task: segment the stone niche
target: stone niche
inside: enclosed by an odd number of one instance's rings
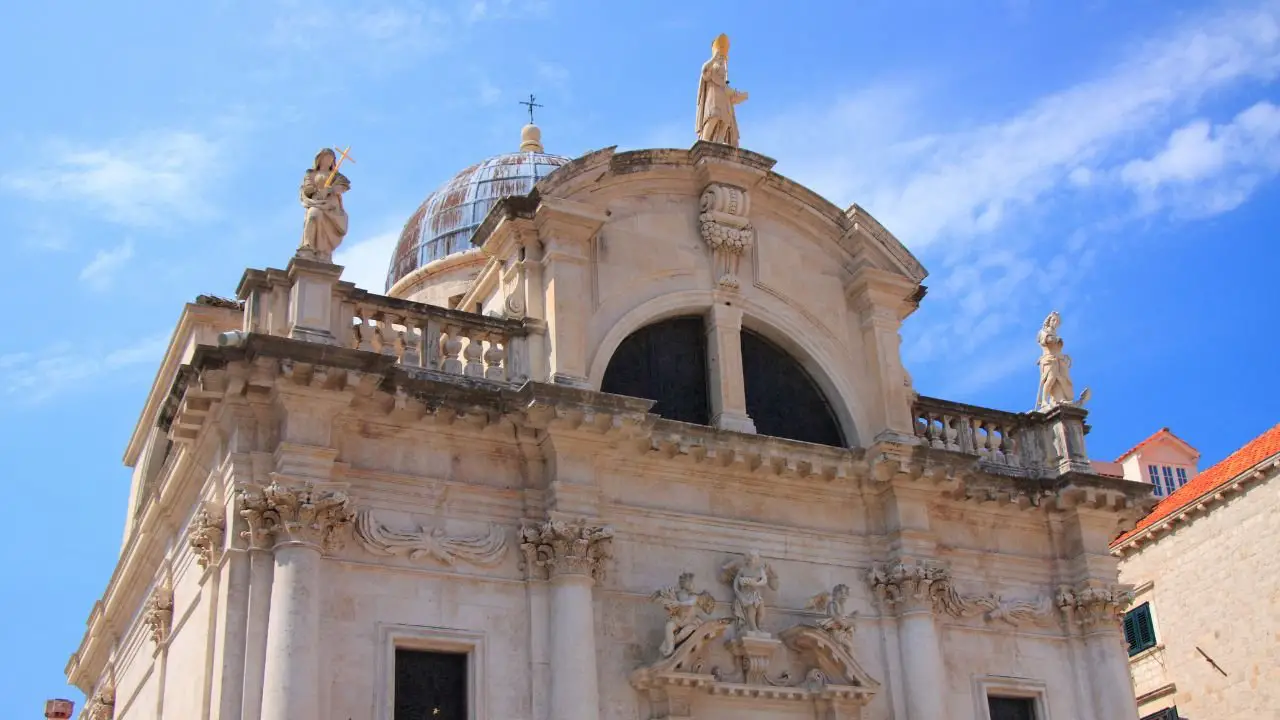
[[[670,656],[634,671],[630,683],[648,698],[650,720],[741,720],[790,718],[812,720],[862,720],[864,707],[879,689],[879,683],[868,676],[851,655],[822,628],[811,625],[796,625],[774,636],[767,633],[737,632],[731,618],[706,620],[687,636]]]

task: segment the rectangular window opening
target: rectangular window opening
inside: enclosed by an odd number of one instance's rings
[[[991,720],[1038,720],[1036,712],[1036,703],[1033,698],[1019,697],[1005,697],[992,695],[988,697],[989,712]]]
[[[1163,475],[1166,494],[1172,494],[1177,488],[1174,478],[1172,468],[1169,466],[1163,466]]]
[[[396,647],[394,657],[394,707],[392,720],[469,720],[468,654],[460,652],[442,652]]]
[[[1177,483],[1179,488],[1183,486],[1187,483],[1188,479],[1186,469],[1180,467],[1176,469]]]
[[[1123,624],[1125,639],[1128,645],[1128,650],[1130,657],[1156,645],[1156,637],[1149,603],[1143,603],[1126,613]]]

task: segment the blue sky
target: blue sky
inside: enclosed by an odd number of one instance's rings
[[[777,2],[600,4],[546,1],[211,2],[17,3],[0,26],[0,64],[8,68],[0,116],[3,299],[12,312],[0,345],[0,431],[7,457],[9,512],[0,547],[7,580],[0,602],[0,713],[35,718],[45,696],[80,696],[63,685],[62,668],[114,566],[126,503],[129,475],[119,460],[181,305],[201,293],[231,295],[245,267],[283,266],[298,240],[297,182],[317,147],[352,145],[351,232],[339,258],[359,284],[379,291],[398,227],[431,190],[470,162],[516,148],[524,111],[516,102],[534,91],[548,151],[572,156],[607,145],[689,147],[697,72],[716,33],[730,33],[732,82],[752,95],[739,111],[744,146],[778,159],[777,170],[844,205],[857,201],[890,228],[931,270],[929,297],[904,330],[904,355],[920,392],[1011,410],[1028,410],[1036,392],[1035,333],[1048,310],[1059,309],[1077,384],[1092,386],[1090,452],[1107,460],[1165,424],[1215,461],[1277,421],[1275,265],[1280,217],[1280,4],[1273,2],[934,0],[798,3],[782,14]]]

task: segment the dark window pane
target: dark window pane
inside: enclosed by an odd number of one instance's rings
[[[703,319],[699,317],[682,317],[659,322],[642,328],[626,338],[611,358],[602,381],[601,390],[608,393],[642,398],[657,401],[650,411],[668,419],[703,425],[709,424],[709,405],[707,391],[706,334]]]
[[[1126,613],[1123,624],[1126,643],[1128,644],[1129,655],[1134,655],[1156,645],[1156,638],[1149,603],[1144,603]]]
[[[803,367],[787,353],[759,335],[743,328],[741,342],[747,413],[752,418],[758,434],[844,448],[844,440],[832,409],[821,391]]]
[[[459,653],[445,653],[404,649],[395,649],[395,700],[393,720],[468,720],[468,707],[467,655]]]
[[[991,720],[1036,720],[1034,700],[1027,698],[988,697]]]

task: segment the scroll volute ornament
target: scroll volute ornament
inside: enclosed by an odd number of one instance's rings
[[[701,235],[713,252],[714,268],[717,283],[720,287],[734,289],[739,287],[738,275],[742,256],[753,243],[755,231],[748,218],[750,203],[748,192],[739,187],[718,183],[710,183],[701,194],[699,222]]]

